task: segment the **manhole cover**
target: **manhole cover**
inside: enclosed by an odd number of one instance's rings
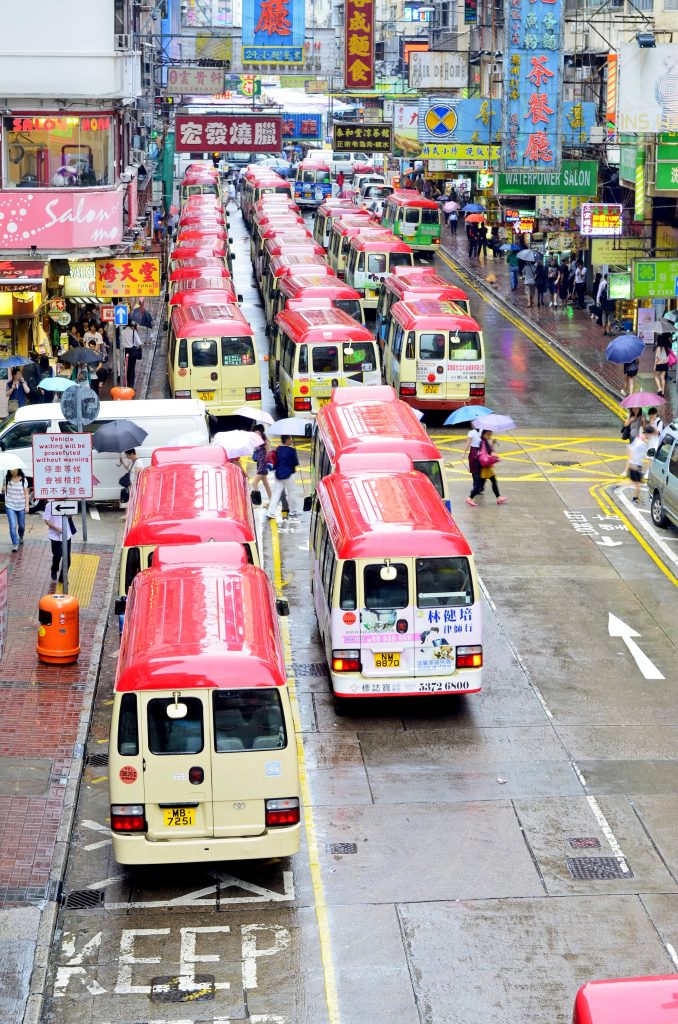
[[[590,848],[600,849],[600,841],[595,837],[577,837],[575,838],[570,838],[569,841],[570,846],[575,849]]]
[[[567,867],[573,879],[578,880],[602,880],[625,879],[634,877],[629,866],[625,872],[616,857],[577,857],[575,858],[567,858]]]
[[[328,843],[326,846],[326,851],[331,854],[344,855],[353,854],[357,853],[357,843]]]
[[[292,666],[294,675],[298,677],[311,676],[322,676],[327,675],[328,671],[326,662],[318,662],[304,663],[293,661]]]
[[[68,893],[63,894],[61,900],[61,905],[68,909],[88,909],[103,906],[104,902],[104,890],[95,890],[85,889],[83,890],[74,890]]]
[[[564,467],[567,466],[577,466],[581,464],[579,461],[569,460],[551,460],[551,464],[554,466]]]
[[[108,753],[96,753],[87,755],[86,762],[87,765],[102,767],[108,766],[109,762],[109,757]]]
[[[151,991],[150,998],[152,1002],[169,1003],[177,1003],[213,1000],[215,996],[215,977],[211,975],[196,975],[190,979],[190,985],[187,985],[181,976],[174,976],[156,977],[151,979]]]

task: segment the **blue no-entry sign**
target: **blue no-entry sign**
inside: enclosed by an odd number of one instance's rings
[[[123,304],[119,304],[114,307],[114,322],[115,326],[123,327],[128,325],[129,315],[129,307]]]

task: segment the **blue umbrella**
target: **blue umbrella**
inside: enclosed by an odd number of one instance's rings
[[[610,342],[605,350],[605,356],[608,361],[620,364],[630,362],[639,357],[645,349],[645,344],[643,340],[637,336],[630,334],[617,337]]]
[[[516,251],[516,252],[521,250],[521,246],[514,243],[509,244],[507,243],[499,247],[501,251]]]
[[[63,392],[70,387],[75,385],[77,383],[70,379],[62,377],[49,377],[43,379],[38,383],[38,387],[46,391],[57,392]]]
[[[485,208],[483,205],[474,203],[469,203],[462,208],[462,212],[469,213],[473,212],[480,213],[485,213]]]
[[[471,405],[456,409],[443,423],[447,426],[470,422],[477,417],[488,415],[493,411],[485,406]]]
[[[9,368],[27,365],[32,361],[27,358],[15,355],[1,359],[0,360],[0,368]]]

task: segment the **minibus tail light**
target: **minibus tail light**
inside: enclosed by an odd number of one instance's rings
[[[265,822],[267,827],[297,825],[300,820],[300,808],[298,798],[284,798],[280,799],[270,799],[266,800],[266,809]]]
[[[485,383],[471,383],[469,391],[471,397],[484,397],[485,393]]]
[[[294,402],[294,411],[311,411],[311,401],[310,397],[304,398],[295,397]]]
[[[146,828],[144,805],[111,805],[110,811],[111,825],[112,832],[124,833],[144,832]]]
[[[401,383],[399,388],[399,392],[401,396],[406,397],[416,397],[416,383]]]
[[[334,650],[332,653],[332,670],[335,672],[359,672],[361,667],[359,650]]]
[[[458,646],[456,649],[456,664],[457,668],[481,668],[483,664],[482,646]]]
[[[245,401],[261,401],[261,389],[257,387],[247,387],[245,390]]]

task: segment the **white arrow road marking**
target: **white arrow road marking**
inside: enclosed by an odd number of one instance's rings
[[[611,537],[607,536],[603,536],[601,539],[595,542],[599,546],[607,546],[605,547],[619,546],[624,542],[620,541],[614,541]]]
[[[664,676],[635,642],[634,637],[640,637],[638,633],[620,619],[609,612],[608,629],[610,637],[618,637],[622,639],[635,661],[640,671],[646,680],[664,680]]]
[[[97,832],[103,833],[110,837],[110,829],[92,820],[82,820],[79,827],[88,829]],[[88,852],[99,849],[111,844],[111,839],[110,838],[84,846],[84,850]]]

